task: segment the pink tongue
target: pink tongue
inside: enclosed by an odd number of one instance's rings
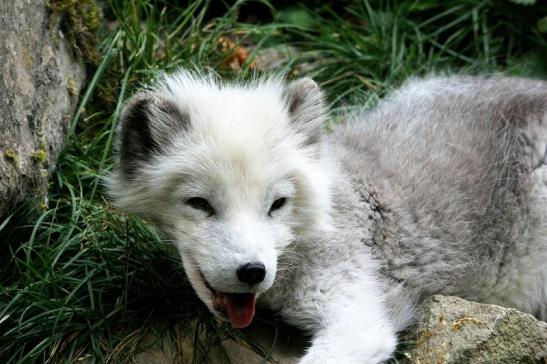
[[[249,325],[254,317],[255,311],[255,294],[251,293],[226,293],[226,310],[230,321],[233,327],[239,328],[243,328]]]

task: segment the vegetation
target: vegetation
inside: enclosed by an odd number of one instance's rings
[[[0,363],[74,362],[84,357],[95,363],[127,361],[151,342],[149,338],[167,335],[180,344],[180,337],[192,338],[193,350],[177,348],[176,361],[202,362],[207,360],[205,354],[224,337],[241,335],[213,320],[190,290],[177,257],[146,222],[114,209],[104,194],[101,179],[112,167],[113,134],[122,105],[140,83],[150,80],[158,71],[193,65],[211,69],[227,77],[248,77],[258,71],[253,59],[263,49],[284,44],[298,49],[277,68],[291,78],[305,74],[314,77],[326,90],[331,108],[335,114],[356,104],[368,108],[388,91],[409,77],[434,72],[481,73],[499,72],[540,77],[547,77],[547,37],[545,31],[547,4],[531,1],[449,0],[338,1],[329,5],[319,1],[308,1],[301,5],[263,1],[229,4],[203,0],[184,2],[160,0],[105,0],[103,4],[104,24],[99,31],[100,44],[93,51],[86,42],[84,54],[99,54],[71,125],[67,145],[50,180],[49,204],[38,211],[23,207],[0,224]],[[54,8],[69,15],[74,25],[83,26],[75,34],[88,36],[86,22],[76,16],[78,3],[89,6],[95,2],[52,1]],[[92,9],[91,24],[95,24],[97,13]]]
[[[98,61],[99,55],[96,48],[98,40],[96,33],[101,24],[100,7],[95,0],[46,0],[46,3],[51,12],[50,23],[50,29],[57,29],[59,24],[63,25],[62,29],[67,36],[73,48],[80,57],[87,63],[95,64]]]

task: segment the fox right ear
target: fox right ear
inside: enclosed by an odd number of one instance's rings
[[[324,94],[318,85],[311,78],[302,78],[292,82],[285,88],[283,96],[284,96],[286,105],[293,127],[305,137],[304,145],[313,145],[319,142],[321,134],[321,129],[325,121],[326,107],[324,98]]]
[[[168,145],[174,135],[178,135],[182,131],[188,130],[190,123],[188,115],[182,112],[175,103],[162,94],[147,91],[136,94],[128,101],[121,115],[118,127],[117,138],[118,167],[122,176],[128,179],[132,179],[136,173],[139,166],[148,161],[156,154],[160,153],[162,148]]]

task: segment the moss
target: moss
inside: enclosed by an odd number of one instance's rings
[[[465,324],[471,324],[486,325],[487,323],[488,322],[472,317],[463,317],[463,318],[453,321],[451,328],[454,332],[462,328],[461,327]]]
[[[48,204],[46,200],[45,199],[41,201],[39,205],[40,210],[44,211],[48,209]]]
[[[77,96],[78,94],[78,88],[76,82],[73,78],[68,78],[67,81],[67,89],[69,93],[69,95],[73,96]]]
[[[23,63],[26,68],[27,69],[31,69],[33,65],[33,58],[31,53],[29,49],[27,48],[26,47],[23,51],[23,58],[22,56]]]
[[[32,157],[36,163],[41,164],[45,161],[47,157],[47,153],[45,150],[41,149],[39,150],[37,150],[32,153]]]
[[[51,20],[51,26],[53,30],[61,26],[75,51],[81,56],[84,61],[93,64],[97,64],[99,57],[97,49],[98,39],[96,33],[102,22],[102,16],[101,9],[96,0],[48,0],[47,4],[52,13]]]
[[[11,162],[15,167],[19,169],[20,167],[20,159],[18,154],[15,150],[9,149],[4,152],[4,155],[7,160],[11,161]]]

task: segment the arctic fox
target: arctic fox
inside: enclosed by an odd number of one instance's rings
[[[310,332],[314,339],[300,363],[380,363],[391,357],[397,343],[396,334],[411,322],[422,298],[439,293],[517,308],[545,320],[547,313],[547,83],[516,78],[455,76],[412,80],[369,112],[354,116],[328,134],[321,132],[327,117],[323,93],[315,82],[305,77],[288,84],[273,76],[246,82],[223,82],[210,75],[183,70],[166,76],[128,100],[119,122],[117,165],[108,185],[117,206],[151,220],[168,239],[176,242],[186,273],[198,296],[215,316],[239,328],[251,324],[257,303],[278,312],[285,321]]]

